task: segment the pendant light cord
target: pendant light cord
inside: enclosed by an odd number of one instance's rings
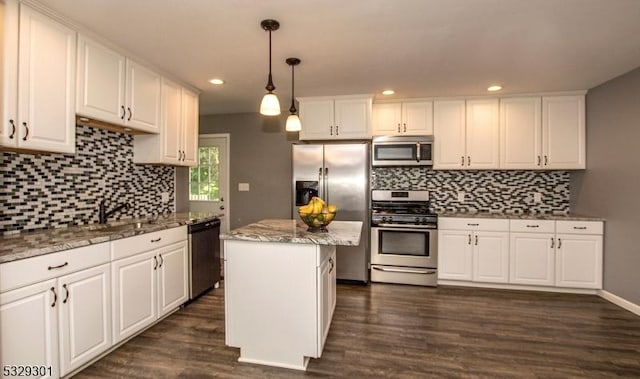
[[[271,34],[271,30],[269,30],[269,70],[268,81],[267,85],[265,88],[270,94],[275,88],[272,78],[272,51]]]
[[[294,94],[294,69],[295,65],[291,65],[292,71],[292,89],[291,102],[290,113],[292,114],[296,114],[297,112],[297,108],[296,110],[294,99],[295,99]]]

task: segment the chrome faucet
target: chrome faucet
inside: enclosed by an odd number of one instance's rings
[[[123,203],[119,204],[114,208],[108,212],[106,211],[105,200],[102,200],[99,205],[99,223],[101,224],[105,224],[107,220],[108,217],[117,212],[121,210],[126,210],[130,207],[128,203]]]

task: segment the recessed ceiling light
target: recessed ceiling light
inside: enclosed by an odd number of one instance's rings
[[[502,86],[498,85],[493,85],[489,87],[488,86],[487,91],[488,91],[492,92],[501,90],[502,88]]]
[[[381,94],[386,95],[392,95],[396,92],[394,90],[388,89],[381,92],[383,93]]]
[[[216,85],[221,85],[225,83],[224,80],[216,78],[209,80],[210,83]]]

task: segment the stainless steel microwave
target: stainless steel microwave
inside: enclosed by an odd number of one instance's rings
[[[374,137],[372,143],[372,166],[433,166],[433,137],[429,136],[381,136],[379,137]]]

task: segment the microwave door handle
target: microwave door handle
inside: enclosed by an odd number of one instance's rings
[[[416,160],[419,164],[420,160],[421,148],[421,145],[418,141],[416,144],[417,151],[416,149]]]

